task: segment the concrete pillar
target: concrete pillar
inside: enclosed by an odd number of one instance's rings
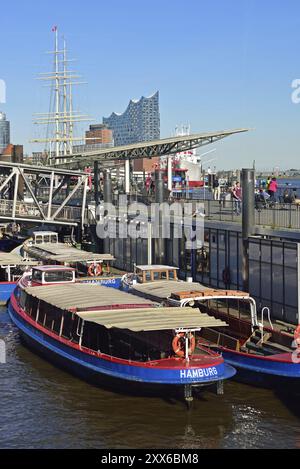
[[[254,201],[255,183],[255,169],[242,169],[241,177],[242,197],[242,229],[243,249],[242,270],[243,284],[243,288],[245,291],[249,291],[249,237],[255,233],[255,205]]]
[[[130,193],[130,161],[131,160],[127,159],[125,161],[125,193],[128,194]]]
[[[100,200],[99,183],[99,163],[100,162],[96,161],[94,163],[94,195],[96,208],[100,204]]]
[[[164,202],[164,186],[163,175],[161,171],[159,170],[155,170],[155,201],[156,203],[160,203]]]
[[[103,181],[103,197],[104,203],[111,204],[112,202],[112,189],[111,174],[109,170],[105,170],[104,172]],[[109,237],[105,237],[103,241],[103,245],[104,253],[109,253],[110,251],[110,242]],[[104,211],[104,215],[106,215],[107,211]]]
[[[107,171],[104,171],[103,190],[103,198],[105,203],[112,203],[112,186],[111,175],[110,171],[106,170]]]
[[[163,216],[161,211],[159,211],[158,227],[159,233],[159,237],[155,239],[155,246],[154,250],[155,262],[157,264],[164,264],[165,260],[165,241],[162,237],[163,228],[162,230],[163,221],[162,216]],[[164,202],[164,188],[163,173],[159,170],[155,170],[155,202],[160,204]]]

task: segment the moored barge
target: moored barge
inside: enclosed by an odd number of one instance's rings
[[[83,378],[105,386],[111,386],[125,392],[132,391],[144,394],[182,394],[188,402],[192,399],[193,387],[216,386],[220,392],[224,378],[229,378],[235,374],[234,368],[224,363],[221,355],[204,347],[193,348],[193,334],[205,327],[219,327],[227,325],[222,321],[188,308],[180,308],[160,307],[152,301],[100,285],[75,283],[75,269],[62,266],[40,266],[32,268],[32,273],[24,274],[11,297],[9,308],[10,317],[18,328],[25,343],[46,357]],[[175,341],[178,347],[177,354],[172,349]]]
[[[177,267],[160,265],[154,266],[137,266],[134,275],[128,277],[129,281],[129,291],[143,298],[158,302],[166,306],[183,307],[189,306],[200,313],[205,313],[217,319],[225,321],[229,325],[226,330],[218,328],[206,328],[196,332],[197,345],[209,347],[221,353],[227,363],[235,367],[237,371],[235,378],[248,384],[299,394],[300,390],[300,326],[284,324],[282,328],[278,323],[272,323],[269,308],[263,307],[258,318],[256,302],[247,292],[209,288],[196,282],[189,282],[177,280]]]

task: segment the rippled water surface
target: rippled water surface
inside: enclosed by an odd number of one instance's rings
[[[192,411],[188,412],[182,402],[154,398],[145,398],[133,397],[106,391],[88,384],[70,375],[37,356],[27,349],[20,343],[17,330],[11,322],[4,308],[0,312],[0,338],[5,339],[7,346],[7,364],[0,364],[0,448],[200,448],[300,448],[300,404],[290,399],[276,396],[270,391],[250,387],[232,382],[226,382],[224,396],[217,396],[207,392],[195,401]]]

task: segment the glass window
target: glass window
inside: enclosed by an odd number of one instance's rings
[[[32,278],[33,281],[42,282],[42,271],[37,270],[33,269]]]
[[[74,272],[72,271],[64,271],[58,270],[60,271],[53,271],[45,272],[44,275],[44,280],[46,283],[57,282],[70,282],[73,280],[74,276]]]

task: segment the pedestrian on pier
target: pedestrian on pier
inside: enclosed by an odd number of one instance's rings
[[[269,185],[269,188],[268,193],[270,196],[270,201],[275,202],[276,200],[276,195],[278,187],[276,177],[273,177]]]
[[[213,196],[214,200],[220,200],[221,190],[219,182],[217,178],[215,178],[213,182]]]
[[[237,181],[234,187],[233,186],[232,195],[234,203],[234,208],[236,215],[240,215],[241,214],[241,210],[242,192],[239,181],[238,183]]]

